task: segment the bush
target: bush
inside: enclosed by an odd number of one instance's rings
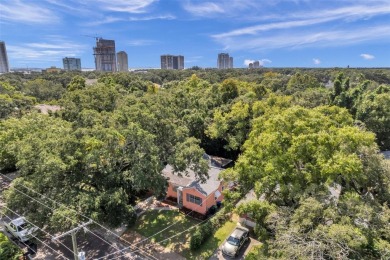
[[[22,254],[21,250],[10,241],[9,240],[4,234],[0,232],[0,259],[4,259],[15,260],[19,259],[22,255]]]
[[[191,237],[190,242],[190,248],[191,250],[195,250],[199,248],[200,248],[200,247],[202,243],[202,235],[199,229],[197,227],[197,229]]]
[[[227,211],[223,208],[213,216],[210,220],[211,223],[214,230],[216,230],[220,227],[230,218],[230,214],[229,214],[224,211]]]
[[[201,247],[201,246],[208,238],[212,236],[214,232],[224,224],[229,218],[229,214],[225,213],[224,209],[222,209],[216,214],[211,218],[203,224],[197,227],[195,232],[194,233],[191,237],[190,242],[190,248],[191,250],[195,250]]]
[[[192,236],[190,242],[190,249],[193,250],[199,249],[201,245],[213,234],[214,230],[212,225],[210,221],[208,221],[203,224],[197,227],[195,232]]]

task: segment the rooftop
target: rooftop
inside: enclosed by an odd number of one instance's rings
[[[214,166],[209,166],[208,174],[209,176],[208,180],[204,183],[198,178],[195,172],[190,169],[187,169],[186,172],[175,172],[172,166],[168,164],[163,170],[164,176],[168,178],[170,182],[176,185],[184,187],[194,187],[199,191],[207,196],[207,195],[216,190],[219,186],[221,182],[218,178],[219,173],[223,170],[222,168],[212,167]]]
[[[25,219],[24,217],[20,217],[18,218],[17,218],[11,221],[11,223],[12,223],[16,226],[20,226],[25,223],[26,223]]]

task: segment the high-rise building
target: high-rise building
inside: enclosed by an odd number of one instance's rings
[[[64,70],[69,71],[71,71],[76,70],[81,71],[81,62],[80,58],[70,58],[66,57],[64,58],[63,59],[63,64]]]
[[[9,72],[9,66],[7,54],[5,43],[6,42],[0,41],[0,73],[5,73]]]
[[[124,51],[119,51],[117,54],[117,59],[118,67],[117,65],[118,71],[123,71],[128,72],[128,56],[126,52]]]
[[[168,55],[161,55],[160,60],[161,58],[161,69],[180,69],[178,70],[184,69],[184,56],[180,55],[176,56],[167,54]]]
[[[253,68],[260,68],[260,62],[258,61],[254,61],[253,66]]]
[[[97,71],[101,71],[114,72],[116,71],[116,60],[115,41],[113,40],[108,40],[101,38],[96,38],[96,47],[93,48],[94,52],[95,60],[95,67]]]
[[[228,53],[219,53],[218,56],[218,62],[217,60],[218,69],[224,69],[233,68],[233,57],[230,57]]]

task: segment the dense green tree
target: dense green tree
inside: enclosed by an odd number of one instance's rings
[[[18,116],[25,112],[24,111],[32,108],[36,101],[34,97],[27,96],[20,92],[16,90],[16,88],[7,82],[0,81],[0,119],[7,118],[11,116]]]
[[[293,107],[286,110],[270,110],[254,120],[252,130],[247,141],[244,145],[244,152],[230,172],[239,183],[247,187],[254,187],[257,195],[266,201],[239,205],[238,212],[251,212],[258,224],[257,234],[268,245],[262,249],[262,257],[272,259],[310,259],[314,256],[332,259],[346,258],[359,259],[374,259],[390,251],[388,238],[382,236],[384,230],[388,228],[386,223],[388,206],[383,207],[389,200],[390,170],[384,167],[383,162],[377,152],[374,135],[353,126],[353,119],[346,110],[336,107],[318,107],[310,110],[299,107]],[[255,204],[260,207],[263,203],[267,203],[276,209],[262,214],[260,209],[253,210]]]
[[[289,80],[287,86],[287,90],[291,92],[295,91],[308,89],[311,88],[315,88],[320,87],[320,85],[316,78],[313,77],[307,74],[302,74],[299,72],[298,72],[292,76]]]
[[[376,134],[378,143],[383,150],[390,150],[390,86],[379,86],[374,92],[365,94],[357,106],[357,111],[356,115],[357,119],[363,121],[368,129]]]
[[[36,97],[39,102],[41,102],[54,100],[58,100],[62,95],[65,91],[65,89],[61,84],[55,83],[52,81],[47,80],[43,79],[33,79],[35,80],[26,81],[28,82],[24,83],[23,92],[30,96]]]

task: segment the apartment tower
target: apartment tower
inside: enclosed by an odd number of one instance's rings
[[[217,65],[218,69],[224,69],[233,68],[233,57],[230,57],[228,53],[219,53],[218,56]]]
[[[63,59],[63,66],[64,70],[69,71],[75,71],[73,70],[81,71],[81,62],[80,58],[70,58],[66,57],[64,58]]]
[[[6,42],[0,41],[0,73],[8,73],[9,71],[9,66],[7,54],[5,43]]]
[[[97,71],[115,72],[116,70],[116,60],[115,41],[113,40],[108,40],[101,38],[96,38],[96,47],[93,48],[95,59],[95,67]]]
[[[118,71],[124,72],[128,72],[128,56],[126,52],[124,51],[119,51],[117,54],[117,60],[118,66],[117,64]]]
[[[184,69],[184,56],[180,55],[174,56],[176,55],[172,55],[166,54],[168,55],[161,55],[161,69],[177,69],[181,70]]]

